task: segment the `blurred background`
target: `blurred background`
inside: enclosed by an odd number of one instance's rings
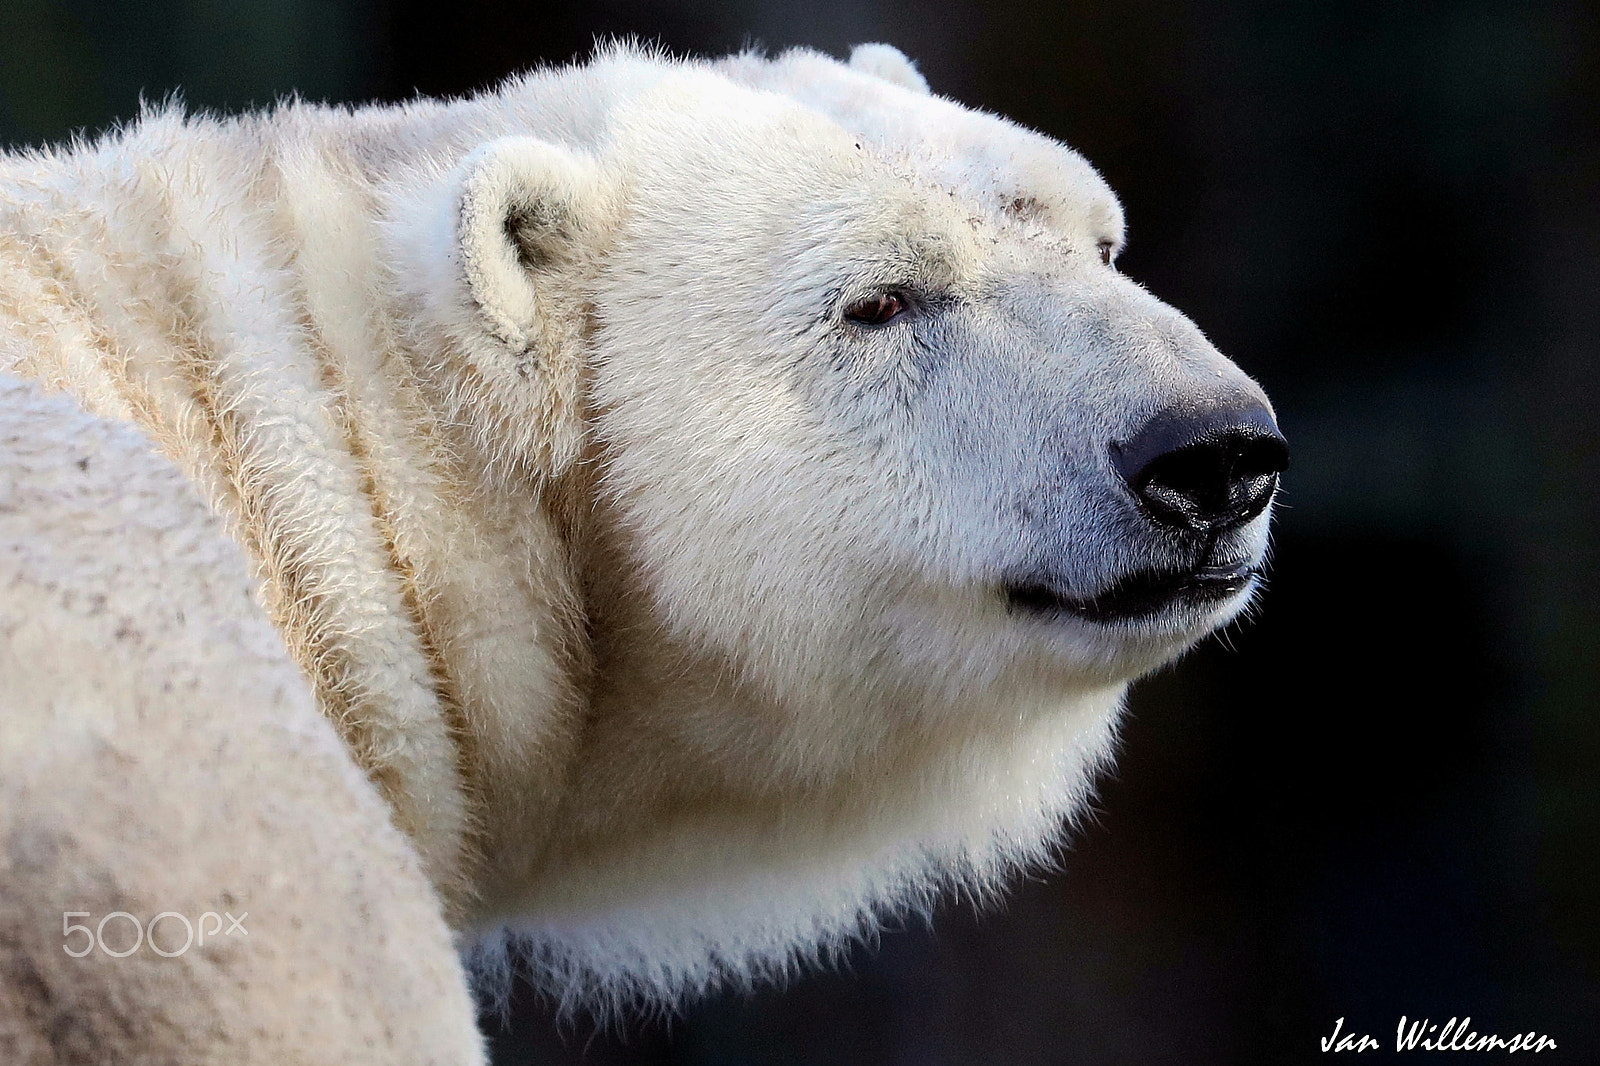
[[[582,57],[597,35],[635,34],[689,54],[805,44],[842,56],[857,41],[887,40],[916,58],[935,90],[1033,126],[1082,150],[1124,198],[1132,237],[1121,268],[1190,315],[1273,396],[1294,455],[1281,500],[1272,583],[1256,616],[1134,690],[1120,762],[1059,872],[1028,879],[1001,909],[944,908],[933,925],[891,929],[836,970],[598,1034],[586,1020],[559,1026],[533,995],[520,995],[508,1025],[488,1020],[498,1064],[1289,1063],[1315,1060],[1337,1017],[1391,1047],[1398,1018],[1470,1016],[1477,1032],[1549,1034],[1559,1061],[1600,1062],[1600,122],[1600,14],[1584,3],[1503,0],[914,2],[590,0],[586,3],[359,0],[0,0],[0,141],[15,147],[103,129],[178,88],[191,106],[236,111],[287,95],[347,102],[473,92],[527,66]]]

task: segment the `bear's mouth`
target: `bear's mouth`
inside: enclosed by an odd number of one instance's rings
[[[1003,590],[1008,607],[1012,612],[1046,616],[1065,614],[1098,624],[1124,623],[1149,619],[1177,606],[1201,607],[1225,600],[1247,590],[1261,574],[1260,566],[1237,565],[1233,566],[1211,566],[1187,570],[1150,570],[1127,576],[1090,597],[1079,598],[1064,595],[1044,584],[1008,584]]]

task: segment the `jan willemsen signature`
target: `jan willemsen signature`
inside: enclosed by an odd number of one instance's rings
[[[1402,1014],[1396,1028],[1395,1051],[1476,1052],[1502,1050],[1509,1053],[1521,1051],[1537,1052],[1556,1049],[1556,1042],[1548,1036],[1531,1031],[1506,1037],[1495,1034],[1481,1034],[1471,1030],[1471,1017],[1451,1018],[1445,1023],[1435,1023],[1426,1018],[1409,1020]],[[1335,1021],[1331,1035],[1321,1038],[1320,1044],[1322,1052],[1361,1052],[1381,1049],[1382,1044],[1370,1035],[1344,1031],[1345,1018],[1341,1017]]]

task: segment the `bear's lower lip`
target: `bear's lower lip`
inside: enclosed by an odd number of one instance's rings
[[[1177,605],[1200,606],[1224,600],[1246,590],[1262,571],[1256,566],[1213,567],[1190,570],[1161,570],[1140,572],[1123,578],[1093,596],[1080,598],[1064,595],[1044,584],[1008,584],[1004,590],[1008,607],[1014,612],[1045,616],[1066,614],[1098,624],[1123,623],[1149,619]]]

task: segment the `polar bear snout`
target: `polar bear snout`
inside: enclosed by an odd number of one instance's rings
[[[1161,328],[1125,325],[1128,315],[1102,317],[1091,335],[1063,329],[1059,350],[1112,353],[1088,364],[1088,374],[1050,397],[1065,412],[1080,412],[1080,395],[1112,396],[1099,402],[1116,413],[1088,432],[1065,414],[1055,425],[1065,458],[1032,467],[1034,497],[1014,510],[1037,547],[1024,564],[1007,570],[1001,591],[1010,613],[1049,622],[1067,618],[1128,632],[1177,634],[1183,641],[1223,623],[1245,607],[1259,586],[1267,552],[1267,515],[1288,462],[1288,446],[1263,391],[1203,338],[1185,317],[1136,293],[1147,318]]]
[[[1111,442],[1112,464],[1144,514],[1159,525],[1209,536],[1243,524],[1260,514],[1270,502],[1288,462],[1288,446],[1267,406],[1248,396],[1198,406],[1188,402],[1160,411],[1127,440]]]

